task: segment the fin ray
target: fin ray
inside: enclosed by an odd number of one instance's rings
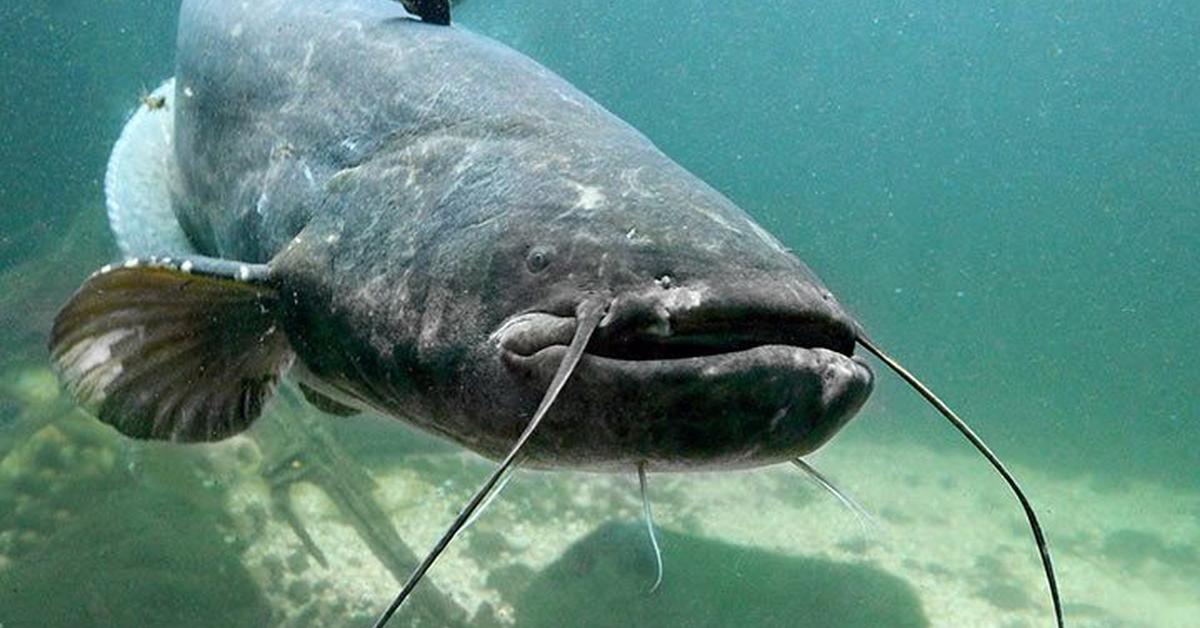
[[[298,385],[304,397],[308,403],[325,413],[337,416],[352,416],[360,413],[361,411],[338,401],[314,389],[310,386],[300,381]]]

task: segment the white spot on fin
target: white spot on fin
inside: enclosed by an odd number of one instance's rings
[[[113,346],[118,342],[136,333],[138,329],[122,328],[110,331],[102,335],[85,337],[72,346],[58,361],[62,369],[63,377],[75,395],[87,403],[99,403],[105,398],[106,390],[110,383],[124,371],[121,361],[113,359]]]

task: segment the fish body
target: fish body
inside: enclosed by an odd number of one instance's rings
[[[168,104],[137,116],[162,116],[164,162],[154,170],[171,207],[159,222],[184,236],[157,240],[118,219],[139,203],[137,194],[110,211],[118,238],[141,243],[127,254],[169,263],[145,262],[166,291],[190,259],[191,281],[242,282],[252,289],[228,317],[221,347],[161,360],[204,373],[154,388],[154,374],[133,375],[134,361],[154,358],[134,345],[160,325],[144,310],[136,325],[87,326],[68,304],[51,344],[67,383],[83,381],[100,416],[134,437],[203,440],[224,437],[247,426],[282,372],[290,372],[319,407],[337,411],[370,410],[402,419],[492,458],[503,456],[528,421],[570,344],[581,302],[602,300],[607,311],[570,381],[523,454],[527,466],[656,471],[752,467],[791,459],[819,448],[860,408],[871,390],[872,373],[853,352],[858,325],[809,269],[732,202],[667,157],[641,134],[545,67],[504,45],[463,28],[420,22],[385,0],[269,0],[248,4],[209,0],[185,0],[180,16],[176,77],[161,90]],[[120,372],[87,375],[106,349]],[[176,337],[196,338],[198,330],[177,329],[157,340],[159,353]],[[156,399],[185,384],[196,392],[167,404]],[[209,384],[228,388],[220,403],[202,398]],[[127,160],[126,171],[143,169],[135,152]]]

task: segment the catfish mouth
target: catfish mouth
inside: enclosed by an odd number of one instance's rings
[[[736,320],[710,319],[692,329],[675,330],[669,335],[661,335],[653,331],[637,330],[599,335],[588,345],[587,354],[613,360],[633,362],[682,360],[692,358],[705,358],[740,353],[767,346],[780,346],[805,349],[824,349],[850,357],[853,349],[853,337],[838,329],[812,322],[749,316]]]
[[[856,335],[851,320],[823,302],[817,307],[771,303],[688,303],[683,307],[669,299],[648,300],[641,296],[615,299],[606,317],[587,346],[585,356],[592,364],[627,369],[653,366],[659,371],[672,366],[695,367],[722,362],[767,348],[775,348],[774,353],[795,353],[791,362],[797,366],[804,360],[801,353],[820,353],[827,359],[851,361],[865,370],[865,364],[853,354]],[[561,352],[571,341],[576,325],[575,317],[545,312],[529,312],[509,319],[493,335],[507,361],[514,366],[530,366]],[[738,360],[746,366],[755,361]]]
[[[872,387],[873,375],[862,358],[852,354],[857,340],[855,324],[827,294],[816,288],[795,290],[747,286],[720,292],[703,285],[653,290],[616,297],[592,335],[570,379],[567,392],[556,403],[556,411],[538,431],[546,444],[529,450],[527,464],[539,467],[571,467],[605,471],[628,469],[644,463],[656,471],[745,468],[785,461],[815,450],[835,434],[864,403]],[[531,397],[547,388],[566,356],[578,322],[571,314],[534,311],[511,317],[492,336],[504,365]]]

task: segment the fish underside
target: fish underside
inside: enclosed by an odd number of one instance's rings
[[[69,391],[98,418],[131,438],[192,442],[220,440],[252,424],[286,373],[312,404],[334,415],[381,412],[501,462],[383,617],[390,616],[447,544],[514,465],[637,473],[644,488],[646,473],[747,468],[799,460],[831,439],[868,399],[874,376],[855,346],[872,347],[859,326],[809,268],[729,200],[664,155],[649,140],[549,70],[502,44],[452,25],[444,2],[405,2],[416,15],[387,0],[266,0],[252,4],[185,0],[181,9],[175,76],[144,100],[114,148],[105,180],[109,220],[126,260],[102,269],[88,279],[57,316],[49,345],[54,365]],[[958,421],[964,431],[1027,502],[998,460]],[[1026,507],[1049,575],[1049,557],[1031,509]]]

